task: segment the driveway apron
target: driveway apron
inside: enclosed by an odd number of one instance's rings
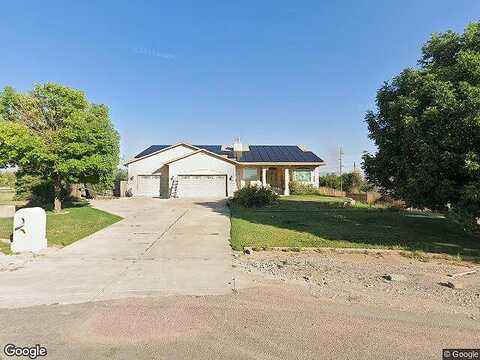
[[[0,307],[15,307],[59,303],[76,303],[89,301],[161,295],[215,295],[231,293],[232,268],[229,242],[230,223],[227,209],[223,200],[197,200],[134,198],[94,201],[92,206],[122,216],[124,220],[56,252],[48,252],[16,270],[0,272]]]

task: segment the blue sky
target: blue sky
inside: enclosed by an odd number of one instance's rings
[[[460,32],[470,22],[480,19],[480,0],[447,0],[265,1],[118,1],[10,1],[2,5],[0,68],[0,87],[10,85],[21,91],[29,90],[34,83],[56,82],[84,90],[92,102],[108,104],[112,119],[121,136],[123,157],[128,158],[152,144],[184,142],[207,144],[228,143],[238,136],[247,144],[304,144],[327,161],[327,170],[337,170],[338,145],[343,145],[347,170],[358,164],[363,150],[373,151],[363,119],[365,111],[373,107],[376,89],[405,67],[415,66],[422,46],[431,33],[451,29]]]

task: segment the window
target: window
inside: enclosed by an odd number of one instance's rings
[[[295,169],[294,172],[294,179],[295,181],[304,182],[311,182],[312,180],[312,171],[309,169]]]
[[[258,180],[258,173],[256,168],[244,168],[243,171],[243,180],[250,181],[254,181]]]

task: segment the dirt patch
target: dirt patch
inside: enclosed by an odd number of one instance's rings
[[[382,306],[394,309],[421,312],[431,312],[460,314],[472,319],[480,320],[480,272],[456,278],[457,289],[441,285],[453,279],[448,275],[464,272],[480,266],[465,262],[455,262],[439,259],[431,259],[427,262],[407,257],[391,252],[340,253],[307,251],[298,253],[288,252],[263,251],[255,252],[251,255],[237,255],[234,259],[234,267],[251,277],[254,282],[271,281],[293,282],[308,287],[312,295],[343,302]]]

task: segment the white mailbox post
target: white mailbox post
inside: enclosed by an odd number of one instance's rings
[[[11,244],[11,252],[22,252],[27,251],[32,252],[36,252],[41,250],[47,248],[46,229],[46,213],[42,208],[37,207],[33,208],[27,208],[21,209],[16,212],[14,217],[13,240]]]

